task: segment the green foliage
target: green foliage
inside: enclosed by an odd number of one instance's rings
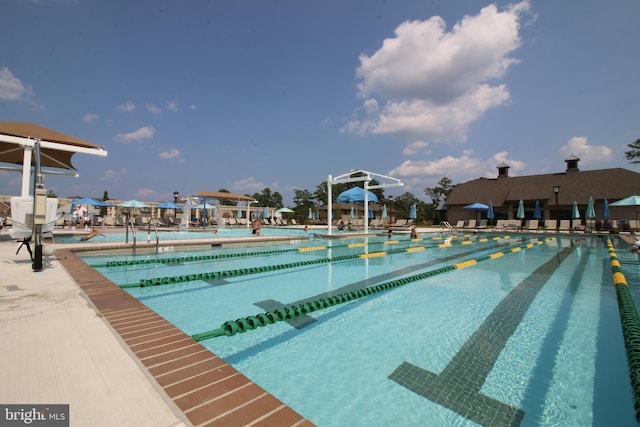
[[[625,156],[627,160],[630,160],[632,164],[636,164],[640,163],[640,139],[637,139],[636,141],[627,145],[631,150],[625,152]]]
[[[264,188],[261,193],[255,193],[251,196],[257,201],[259,206],[269,207],[273,207],[277,209],[283,207],[283,199],[282,195],[278,192],[272,192],[270,188]]]

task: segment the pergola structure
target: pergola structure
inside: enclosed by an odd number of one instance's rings
[[[88,154],[106,157],[108,152],[102,146],[50,129],[28,122],[0,122],[0,170],[22,171],[21,197],[26,197],[30,195],[32,187],[30,185],[31,172],[35,165],[35,160],[33,154],[35,143],[39,140],[40,150],[40,166],[47,169],[42,169],[42,174],[58,174],[74,176],[78,177],[78,172],[71,162],[73,154],[78,153]]]
[[[249,218],[250,210],[250,204],[258,202],[252,197],[236,193],[213,191],[199,191],[191,196],[194,197],[203,198],[203,202],[206,206],[206,199],[228,200],[245,201],[247,202],[247,218]],[[249,221],[247,221],[247,227],[250,227]],[[205,228],[206,226],[206,220],[205,222]]]
[[[393,187],[399,187],[405,185],[402,181],[396,178],[391,177],[363,170],[353,170],[349,172],[335,177],[335,178],[329,175],[327,181],[328,199],[327,222],[327,234],[332,235],[332,186],[336,184],[342,184],[352,182],[364,182],[364,197],[365,213],[368,205],[368,190],[375,189]],[[369,186],[369,182],[373,179],[374,176],[381,184]],[[368,220],[364,220],[364,232],[368,234]],[[388,181],[386,182],[380,181],[382,180],[380,179]],[[353,176],[357,174],[362,176]]]

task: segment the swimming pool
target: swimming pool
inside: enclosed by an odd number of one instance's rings
[[[510,238],[482,235],[453,241],[449,246],[438,240],[411,241],[405,237],[302,242],[265,246],[222,247],[169,254],[180,261],[96,268],[117,284],[125,285],[161,277],[175,277],[214,271],[248,271],[222,279],[192,280],[160,286],[127,289],[130,293],[190,335],[219,328],[222,323],[294,303],[308,301],[444,269],[445,271],[378,293],[313,312],[303,323],[279,322],[239,334],[204,340],[203,344],[316,425],[506,425],[505,418],[513,425],[626,425],[635,422],[629,376],[606,246],[602,238],[569,236],[543,242],[544,237],[520,235]],[[444,268],[497,253],[505,254],[453,270]],[[637,256],[621,252],[620,257],[629,257],[630,279],[637,273]],[[114,256],[83,256],[89,264],[103,265]],[[252,268],[296,264],[292,267],[251,273]],[[209,255],[211,259],[188,260]],[[153,259],[150,254],[138,258]]]
[[[244,237],[252,237],[252,230],[247,228],[221,228],[218,230],[202,230],[194,229],[190,231],[158,231],[158,237],[160,242],[179,240],[208,239]],[[261,229],[261,236],[298,236],[302,237],[309,236],[313,232],[305,232],[304,229],[296,228],[265,228]],[[124,242],[127,238],[127,233],[123,230],[116,231],[107,229],[101,229],[102,235],[92,238],[90,242]],[[141,228],[136,230],[136,241],[156,241],[156,235],[153,229],[150,233],[147,229]],[[59,243],[78,243],[86,233],[66,235],[56,235],[55,240]],[[133,235],[129,232],[128,239],[129,243],[133,241]]]

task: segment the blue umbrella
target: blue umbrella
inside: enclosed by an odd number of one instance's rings
[[[337,202],[353,203],[355,202],[359,203],[363,203],[365,194],[364,189],[358,187],[354,187],[339,194],[337,198]],[[368,190],[367,195],[368,202],[378,202],[378,199],[376,195]]]
[[[381,216],[382,219],[383,217],[383,219],[388,217],[387,208],[385,204],[383,207],[383,208]]]
[[[319,209],[316,207],[315,215],[315,219],[318,220],[320,219]]]
[[[85,197],[85,198],[76,199],[71,202],[71,205],[74,206],[79,204],[82,205],[89,205],[101,207],[115,206],[111,204],[110,203],[96,200],[97,199],[89,198]]]
[[[373,219],[374,218],[374,214],[372,209],[369,209],[368,212],[368,217],[369,219]]]
[[[607,199],[605,197],[603,204],[602,217],[605,219],[609,219],[610,217],[609,207]]]
[[[519,202],[516,217],[519,219],[524,219],[525,215],[524,208],[524,204],[522,198]]]
[[[237,218],[242,218],[242,208],[239,204],[238,206],[237,214]]]
[[[487,219],[492,220],[493,220],[495,216],[494,214],[492,201],[489,201],[489,203],[487,213]]]
[[[474,204],[467,205],[463,207],[464,209],[479,210],[487,210],[488,208],[488,206],[481,203],[472,203]]]
[[[533,217],[535,219],[541,219],[542,216],[541,215],[540,205],[538,200],[536,200]]]
[[[270,218],[270,214],[269,209],[268,207],[265,207],[263,211],[263,218]]]
[[[308,219],[312,220],[313,218],[313,214],[312,209],[313,208],[309,207],[308,215]]]
[[[350,218],[355,218],[355,213],[353,205],[351,208],[350,214]]]
[[[409,218],[412,219],[416,219],[417,217],[417,208],[415,203],[411,205],[409,213]]]

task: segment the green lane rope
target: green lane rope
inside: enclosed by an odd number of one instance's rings
[[[339,262],[363,258],[369,258],[385,256],[389,254],[418,251],[420,247],[414,247],[396,249],[385,251],[340,256],[328,258],[322,258],[311,260],[300,261],[283,264],[261,266],[219,271],[189,274],[176,276],[142,279],[139,282],[119,285],[122,289],[142,287],[167,285],[191,281],[206,280],[216,280],[262,273],[267,272],[333,262]],[[421,247],[423,249],[429,248],[427,247]]]
[[[613,245],[610,238],[607,238],[607,245],[609,253],[614,285],[616,293],[622,327],[623,337],[626,350],[635,409],[636,420],[640,422],[640,319],[634,302],[628,287],[626,279],[623,273]]]
[[[546,243],[556,238],[551,237],[544,240],[512,248],[508,251],[503,251],[478,258],[443,267],[426,272],[382,283],[357,290],[315,300],[283,307],[272,311],[224,322],[220,328],[192,335],[193,340],[201,341],[222,336],[230,336],[280,321],[287,320],[335,305],[344,303],[365,297],[453,270],[469,267],[483,261],[498,258],[508,253],[515,253],[521,250]]]
[[[231,253],[214,254],[167,258],[136,259],[130,260],[107,261],[106,263],[98,264],[91,264],[93,268],[132,266],[138,265],[161,264],[179,264],[183,263],[246,257],[289,253],[294,252],[306,252],[346,247],[351,248],[365,246],[388,244],[386,240],[385,242],[358,243],[354,243],[330,246],[305,247],[274,250]],[[395,243],[400,243],[396,239]]]

